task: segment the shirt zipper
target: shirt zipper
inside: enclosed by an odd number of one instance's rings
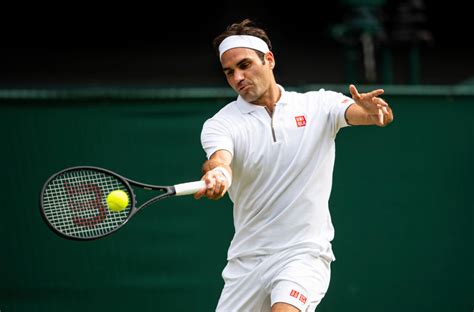
[[[274,126],[274,121],[273,114],[265,105],[265,108],[270,116],[271,118],[271,129],[273,142],[275,143],[277,142],[276,139],[275,131]]]

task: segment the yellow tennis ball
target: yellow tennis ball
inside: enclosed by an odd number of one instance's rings
[[[126,192],[122,190],[115,190],[111,192],[110,192],[108,196],[107,197],[107,204],[108,206],[112,211],[119,212],[123,210],[127,207],[129,202],[129,198]]]

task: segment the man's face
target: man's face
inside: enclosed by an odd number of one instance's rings
[[[274,62],[273,61],[273,54],[269,51],[265,56],[265,65],[254,50],[246,48],[234,48],[227,51],[222,55],[221,60],[222,67],[228,83],[234,90],[248,102],[256,104],[269,88],[274,78],[272,70]]]

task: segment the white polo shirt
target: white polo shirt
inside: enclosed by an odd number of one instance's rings
[[[265,107],[251,104],[239,96],[237,100],[228,104],[204,123],[201,135],[201,141],[208,158],[215,152],[222,149],[227,150],[233,155],[232,163],[233,181],[228,193],[234,205],[233,210],[235,233],[228,251],[228,260],[238,257],[264,255],[272,254],[290,248],[308,248],[316,253],[332,258],[331,242],[334,236],[334,231],[328,206],[332,183],[332,179],[335,156],[335,138],[339,129],[348,125],[345,119],[345,111],[354,100],[342,94],[322,89],[305,93],[289,92],[280,87],[282,94],[271,117]]]

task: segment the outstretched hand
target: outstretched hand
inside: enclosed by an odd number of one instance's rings
[[[371,123],[380,126],[385,126],[390,123],[393,119],[393,115],[390,108],[386,102],[382,98],[378,97],[384,93],[384,89],[377,89],[367,93],[359,93],[356,87],[352,83],[349,87],[350,92],[355,103],[357,105],[366,113]]]

